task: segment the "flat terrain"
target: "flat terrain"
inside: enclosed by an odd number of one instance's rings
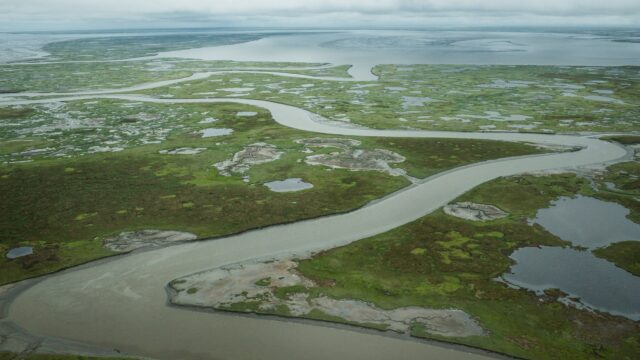
[[[238,357],[238,348],[254,349],[241,355],[281,359],[284,344],[290,356],[371,358],[406,350],[407,359],[429,355],[474,358],[485,356],[440,348],[423,340],[443,342],[529,359],[635,359],[640,352],[640,328],[636,320],[583,306],[579,298],[556,287],[535,291],[509,283],[503,278],[517,266],[514,254],[524,249],[564,249],[586,253],[631,277],[639,275],[638,255],[640,236],[591,249],[565,240],[534,221],[538,213],[563,198],[586,197],[621,206],[629,220],[640,224],[640,147],[640,67],[632,66],[366,64],[373,72],[352,79],[364,65],[310,61],[241,61],[190,59],[162,55],[167,52],[215,46],[233,46],[264,37],[261,33],[242,34],[97,37],[47,44],[48,57],[0,66],[0,285],[58,272],[3,300],[12,305],[0,322],[0,330],[15,324],[39,337],[59,336],[140,356],[164,358],[215,356]],[[0,353],[0,358],[47,360],[85,358],[35,354],[40,344],[25,342],[22,354]],[[324,350],[307,335],[313,333],[334,345]],[[74,266],[134,250],[129,254],[78,268]],[[185,324],[180,335],[161,321]],[[280,317],[296,321],[265,321],[254,314]],[[240,344],[236,338],[247,330],[253,335]],[[324,44],[324,50],[342,46],[340,41]],[[16,338],[0,338],[0,350]],[[338,330],[313,324],[340,324]],[[584,136],[606,134],[602,141]],[[275,335],[292,339],[282,345]],[[214,340],[200,334],[216,333]],[[375,331],[353,332],[358,327]]]
[[[553,359],[559,356],[568,359],[599,358],[632,359],[640,350],[637,346],[639,330],[637,323],[624,318],[576,309],[561,302],[562,292],[557,289],[548,289],[543,296],[510,288],[494,279],[509,269],[513,261],[507,256],[517,248],[535,246],[565,246],[569,245],[537,225],[530,226],[526,220],[559,196],[572,196],[588,186],[586,181],[572,174],[544,176],[519,176],[499,179],[480,186],[456,200],[492,204],[509,213],[509,218],[483,222],[461,220],[439,211],[392,231],[342,247],[322,252],[310,258],[297,261],[284,273],[263,271],[266,277],[255,283],[257,287],[270,288],[270,292],[257,291],[249,284],[233,289],[227,289],[225,298],[214,304],[215,294],[208,292],[207,286],[216,284],[213,277],[203,279],[204,274],[176,280],[170,285],[179,292],[173,301],[183,305],[209,306],[222,310],[294,316],[386,329],[390,328],[365,317],[354,318],[355,304],[343,315],[317,305],[308,313],[300,313],[301,304],[324,304],[327,297],[336,301],[359,301],[387,310],[417,307],[436,309],[460,309],[471,315],[483,330],[485,334],[472,336],[464,332],[453,336],[431,322],[422,323],[415,318],[403,332],[409,332],[412,336],[433,338],[476,346],[523,358]],[[282,276],[301,276],[305,281],[293,281]],[[233,295],[234,291],[249,291],[247,296]],[[231,281],[238,281],[241,275],[230,274]]]

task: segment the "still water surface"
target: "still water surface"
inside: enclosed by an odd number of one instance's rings
[[[553,202],[551,207],[539,210],[533,222],[539,224],[555,235],[576,245],[588,248],[589,250],[555,247],[530,247],[517,250],[511,256],[517,263],[502,278],[511,284],[538,292],[551,288],[558,288],[569,294],[580,298],[581,303],[592,308],[628,317],[635,320],[640,320],[640,278],[603,259],[593,255],[590,250],[620,241],[633,240],[640,240],[640,226],[627,218],[629,210],[618,204],[599,200],[594,198],[580,196],[575,198],[561,198]]]

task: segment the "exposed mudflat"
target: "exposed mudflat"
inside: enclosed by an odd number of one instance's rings
[[[270,162],[279,159],[283,152],[277,150],[276,146],[261,142],[258,143],[250,144],[242,150],[234,154],[233,158],[213,165],[219,170],[221,175],[227,176],[231,176],[231,173],[237,173],[241,174],[246,172],[253,165]]]
[[[361,171],[370,170],[386,172],[394,176],[400,176],[405,175],[404,170],[392,168],[389,164],[405,162],[406,158],[401,155],[391,151],[383,149],[361,149],[355,148],[362,143],[356,140],[348,139],[318,138],[296,140],[298,143],[303,144],[309,148],[335,148],[343,150],[326,154],[311,155],[306,157],[305,162],[311,165],[322,165],[333,168],[339,168],[348,169],[354,171]]]
[[[131,251],[139,248],[151,246],[161,246],[169,243],[183,241],[193,240],[198,237],[194,234],[186,232],[155,230],[140,230],[142,231],[123,232],[116,236],[104,240],[104,246],[114,251],[121,252]]]
[[[331,317],[337,317],[348,323],[377,327],[402,333],[408,333],[414,325],[422,325],[426,331],[435,335],[460,337],[471,336],[481,336],[485,333],[478,323],[462,310],[452,309],[433,309],[417,307],[406,307],[390,310],[383,310],[363,301],[350,299],[334,299],[321,295],[315,296],[307,292],[315,286],[314,282],[304,277],[296,271],[297,262],[288,258],[274,261],[241,263],[191,275],[174,280],[168,286],[173,290],[170,294],[170,302],[177,305],[208,307],[221,310],[250,311],[270,314],[278,311],[288,316],[307,317],[311,314],[320,312]],[[296,287],[304,290],[283,296],[278,293],[278,289]]]
[[[445,205],[443,209],[446,214],[467,220],[476,221],[488,221],[506,217],[509,214],[492,205],[471,203],[472,202],[461,202],[457,203]]]

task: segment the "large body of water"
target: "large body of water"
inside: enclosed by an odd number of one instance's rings
[[[525,65],[583,65],[598,66],[621,65],[640,65],[640,43],[620,42],[621,38],[597,35],[566,33],[507,32],[452,31],[419,31],[362,30],[338,32],[310,32],[270,36],[254,41],[233,45],[176,51],[161,53],[159,56],[215,60],[267,61],[321,62],[354,65],[349,71],[352,76],[361,80],[375,80],[370,68],[378,64],[486,64]]]

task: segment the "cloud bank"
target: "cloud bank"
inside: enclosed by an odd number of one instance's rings
[[[238,26],[286,26],[371,27],[400,26],[415,27],[450,26],[495,26],[534,25],[640,26],[640,1],[635,0],[393,0],[160,0],[1,0],[0,5],[0,30],[44,30],[50,28],[91,28],[127,26],[134,27],[189,26],[197,27]]]

